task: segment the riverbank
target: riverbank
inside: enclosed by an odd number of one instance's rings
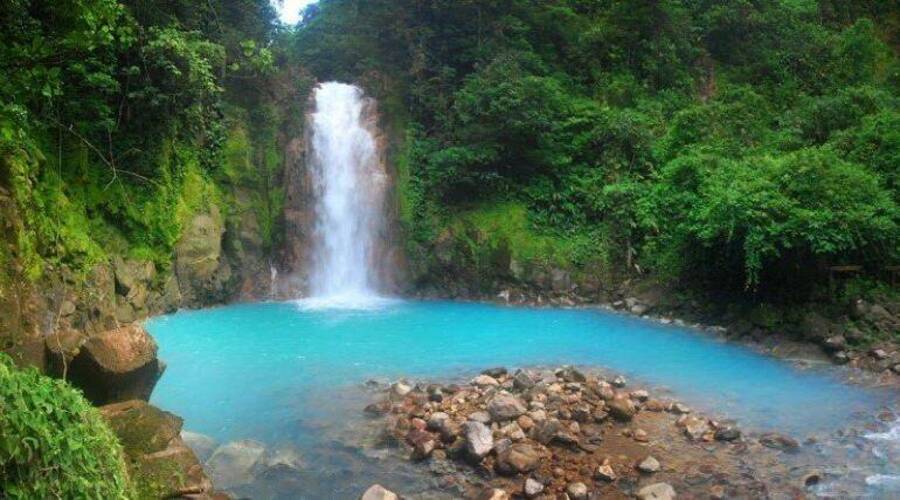
[[[231,498],[294,498],[297,492],[354,499],[376,483],[381,486],[362,498],[393,498],[391,492],[405,499],[604,498],[671,498],[647,496],[647,486],[662,496],[673,490],[680,498],[802,498],[818,496],[837,498],[889,498],[893,490],[876,484],[898,476],[884,473],[879,464],[900,458],[898,446],[886,447],[880,436],[897,427],[896,415],[869,415],[832,432],[797,435],[757,428],[687,406],[669,392],[645,387],[596,367],[510,369],[493,368],[473,377],[445,379],[406,379],[391,383],[378,379],[348,387],[327,389],[328,398],[345,404],[342,418],[301,423],[314,428],[320,445],[298,446],[287,441],[267,442],[246,439],[220,443],[209,437],[186,431],[182,436],[204,461],[208,472]]]
[[[878,383],[888,385],[900,384],[900,343],[897,336],[900,331],[900,304],[889,300],[879,304],[857,298],[849,307],[828,303],[810,303],[801,305],[749,304],[727,299],[715,300],[708,297],[701,300],[682,290],[670,289],[648,279],[642,282],[623,281],[609,290],[584,289],[566,279],[559,287],[497,286],[498,292],[482,293],[451,286],[425,286],[412,293],[416,298],[466,300],[508,305],[542,307],[593,307],[639,317],[666,325],[672,324],[703,331],[782,359],[795,359],[805,363],[829,363],[861,369],[878,377]]]
[[[860,459],[844,454],[814,457],[827,449],[832,454],[852,441],[862,448],[866,441],[855,430],[839,430],[833,435],[796,438],[768,430],[745,430],[733,421],[710,418],[671,398],[655,394],[653,390],[633,388],[624,378],[600,370],[563,367],[552,369],[523,369],[510,373],[504,368],[492,368],[463,383],[399,382],[380,389],[381,397],[364,410],[383,429],[379,445],[395,450],[420,466],[421,474],[436,477],[441,489],[454,497],[497,500],[509,498],[654,498],[801,498],[818,494],[843,497],[873,493],[870,477],[854,478],[849,465],[835,465],[842,460]],[[363,498],[395,498],[377,484]],[[861,461],[854,467],[866,467]],[[866,446],[871,454],[871,441]]]

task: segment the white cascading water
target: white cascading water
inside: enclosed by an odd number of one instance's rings
[[[310,151],[308,164],[313,183],[316,219],[312,267],[310,274],[310,298],[305,302],[311,306],[364,306],[378,300],[377,274],[373,262],[384,217],[384,200],[387,183],[387,177],[373,129],[375,125],[373,103],[358,87],[329,81],[316,88],[314,98],[315,111],[310,116]]]

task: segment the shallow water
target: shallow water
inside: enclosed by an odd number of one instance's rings
[[[200,311],[184,311],[150,320],[147,326],[160,343],[160,356],[169,365],[153,396],[153,402],[184,417],[186,428],[225,441],[247,438],[273,443],[288,441],[303,446],[321,446],[323,429],[338,420],[357,418],[361,407],[350,391],[336,389],[357,386],[369,378],[394,379],[401,376],[447,378],[471,374],[487,367],[567,364],[603,366],[643,384],[670,389],[673,396],[710,414],[734,418],[745,428],[774,429],[802,439],[811,434],[825,435],[871,415],[896,396],[890,392],[847,385],[840,369],[800,369],[786,363],[687,329],[655,323],[595,309],[536,309],[453,302],[383,301],[368,309],[332,309],[301,302],[245,304]]]

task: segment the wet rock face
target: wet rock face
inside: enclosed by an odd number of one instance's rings
[[[228,261],[224,256],[222,244],[225,230],[224,220],[217,207],[213,206],[209,212],[196,215],[188,224],[175,248],[175,270],[182,297],[183,303],[189,306],[201,306],[224,302],[231,293],[232,269]]]
[[[100,407],[101,413],[120,440],[128,460],[130,474],[141,492],[161,498],[177,497],[187,495],[202,495],[211,491],[212,486],[195,454],[180,437],[182,419],[140,400],[132,400]]]
[[[89,400],[96,405],[101,405],[134,399],[148,400],[164,368],[157,356],[157,344],[141,325],[133,324],[88,338],[80,348],[77,354],[66,366],[68,380],[74,385],[82,389]]]

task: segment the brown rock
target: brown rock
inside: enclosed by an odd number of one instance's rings
[[[628,422],[633,418],[637,411],[636,407],[631,399],[626,396],[618,396],[608,402],[607,405],[610,414],[619,421]]]
[[[133,324],[88,338],[68,367],[68,380],[84,391],[86,397],[96,405],[101,405],[134,399],[148,400],[156,383],[165,367],[157,358],[157,344],[141,325]]]
[[[511,445],[497,456],[497,467],[498,471],[504,474],[525,473],[533,471],[540,465],[541,459],[541,453],[537,448],[531,445],[522,443],[517,443]]]

